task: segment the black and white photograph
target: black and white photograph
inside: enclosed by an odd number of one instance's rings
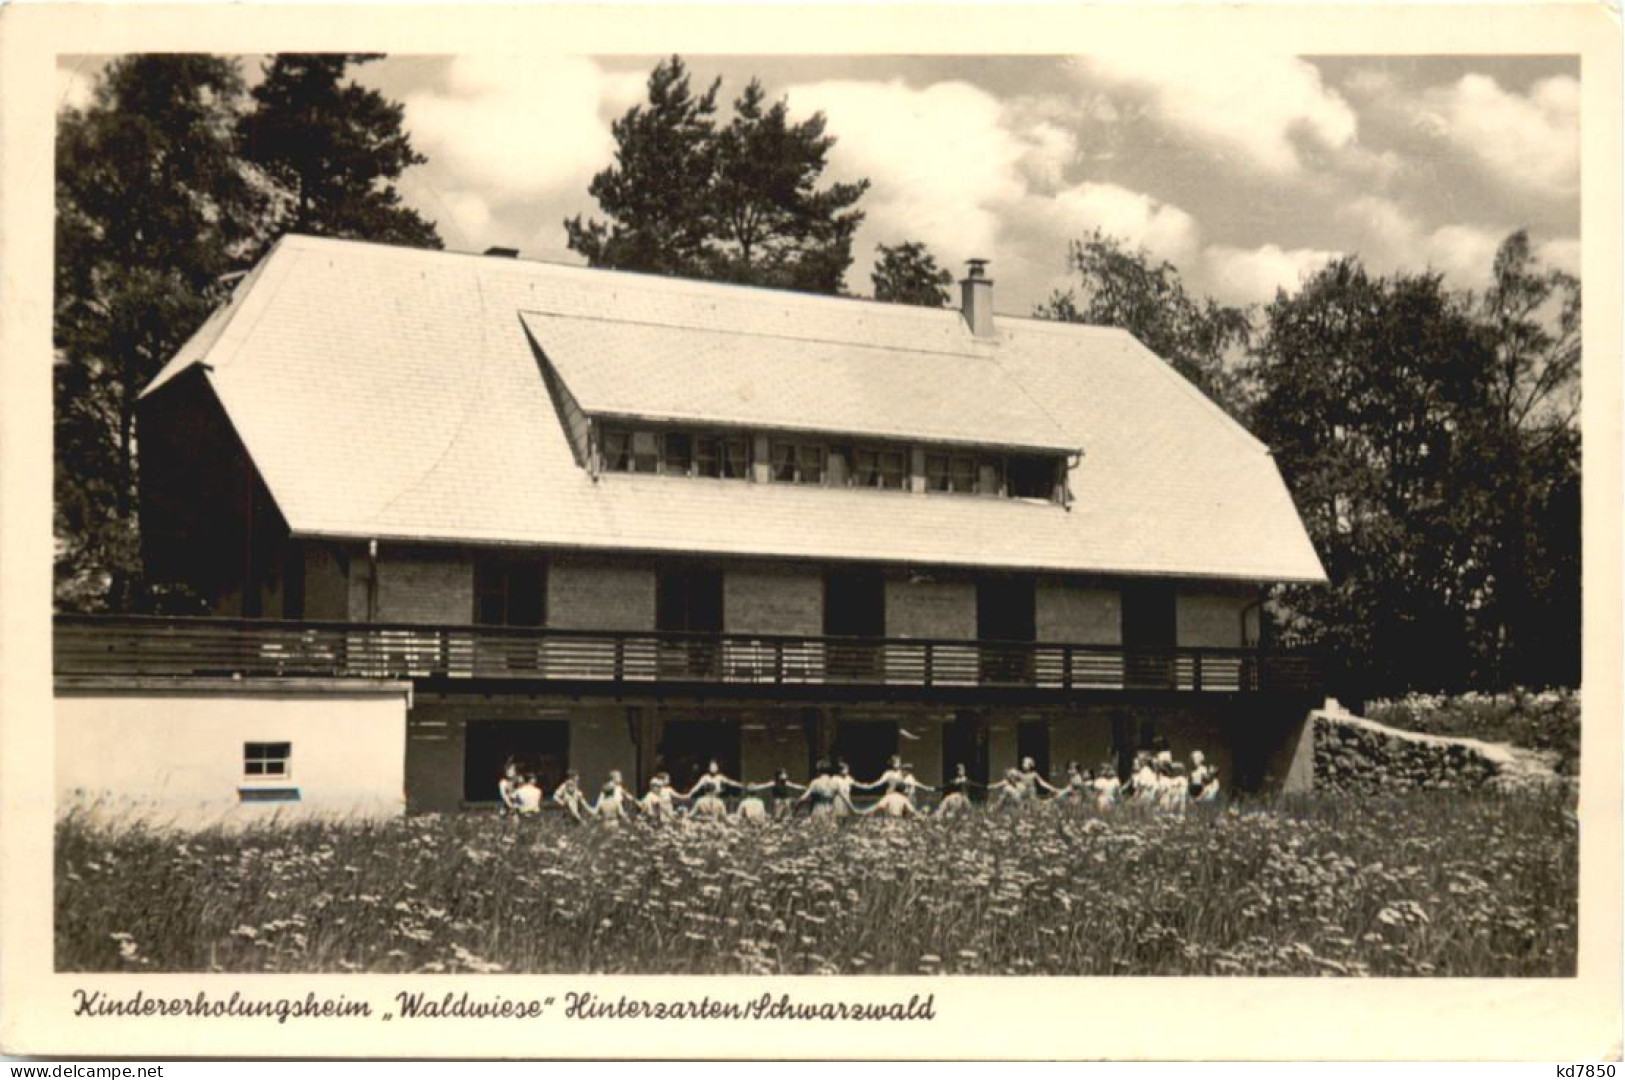
[[[1209,979],[1207,994],[1259,980],[1572,982],[1581,972],[1582,727],[1620,725],[1582,675],[1582,511],[1582,383],[1619,356],[1582,355],[1582,59],[1573,52],[1281,50],[1236,39],[1195,63],[1187,50],[885,51],[665,47],[400,50],[64,49],[53,59],[49,339],[50,420],[51,564],[30,586],[49,593],[49,753],[34,765],[47,789],[49,966],[57,977],[584,976],[612,1004],[637,976],[728,976],[759,990],[866,995],[915,994],[1080,977],[1096,996],[1145,976]]]

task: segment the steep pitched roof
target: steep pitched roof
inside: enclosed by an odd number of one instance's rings
[[[208,379],[294,533],[317,536],[767,555],[1275,581],[1324,581],[1323,572],[1268,450],[1127,333],[1000,316],[996,340],[975,339],[958,313],[529,262],[289,236],[153,382],[149,394],[192,363],[206,364]],[[806,426],[877,435],[1083,450],[1070,476],[1073,508],[1008,500],[628,475],[593,477],[578,466],[543,381],[542,363],[552,363],[585,409],[779,426]],[[836,378],[806,377],[822,363]]]

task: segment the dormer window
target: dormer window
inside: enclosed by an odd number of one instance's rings
[[[664,475],[679,476],[687,476],[691,474],[694,458],[694,439],[690,434],[679,432],[667,432],[662,437],[662,453],[659,471]]]
[[[605,471],[618,472],[653,473],[658,472],[659,458],[659,446],[655,433],[648,431],[634,431],[622,428],[605,427],[603,434],[602,465]]]
[[[728,479],[746,479],[749,474],[749,441],[743,437],[706,436],[702,435],[695,440],[695,476]]]
[[[643,430],[607,425],[602,428],[600,458],[603,472],[642,473],[685,477],[694,476],[744,480],[749,475],[749,440],[742,436],[727,436],[672,430]]]
[[[901,490],[907,486],[909,470],[909,452],[901,448],[879,448],[858,446],[852,450],[852,466],[849,482],[852,486],[859,487]]]
[[[704,478],[893,491],[986,496],[1064,502],[1065,459],[1057,454],[1007,452],[985,448],[911,444],[900,440],[863,443],[786,433],[709,430],[659,424],[635,427],[623,421],[605,420],[596,427],[600,471],[684,478]],[[753,461],[759,451],[766,454],[766,461]]]
[[[925,462],[927,491],[943,493],[994,495],[1003,494],[1005,485],[1005,462],[1003,457],[972,454],[927,453]]]
[[[771,444],[773,479],[779,482],[820,485],[824,482],[827,460],[826,447],[820,443],[776,440]]]
[[[1056,500],[1057,491],[1058,469],[1056,459],[1034,455],[1013,455],[1008,458],[1008,475],[1009,495],[1014,498]]]

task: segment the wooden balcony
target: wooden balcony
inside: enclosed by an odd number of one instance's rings
[[[1040,692],[1049,697],[1132,691],[1188,693],[1316,693],[1322,688],[1321,664],[1316,656],[1238,648],[1139,649],[1081,644],[604,631],[399,624],[363,624],[205,618],[58,615],[55,620],[54,672],[59,676],[415,679],[436,682],[528,682],[621,692],[719,688],[819,697],[841,689],[880,693],[892,698],[936,692]]]

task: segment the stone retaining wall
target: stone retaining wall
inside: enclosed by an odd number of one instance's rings
[[[1314,712],[1314,783],[1316,790],[1363,794],[1412,790],[1495,789],[1561,782],[1547,754],[1474,739],[1420,734],[1386,726],[1341,711],[1328,710]]]

